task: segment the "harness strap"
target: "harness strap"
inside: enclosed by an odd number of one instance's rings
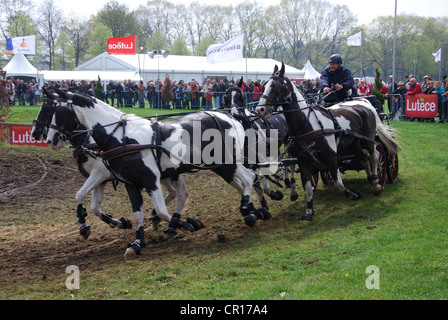
[[[119,157],[131,154],[137,153],[144,150],[145,149],[157,149],[160,147],[154,144],[128,144],[130,145],[125,145],[121,146],[105,151],[102,152],[102,158],[107,161],[118,158]]]

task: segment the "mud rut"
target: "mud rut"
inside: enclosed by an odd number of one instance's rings
[[[92,226],[92,234],[86,241],[80,237],[76,222],[74,196],[85,180],[79,172],[72,156],[72,150],[54,151],[49,148],[0,147],[0,284],[17,284],[38,279],[44,279],[57,275],[64,276],[67,265],[76,265],[81,268],[101,269],[124,260],[123,255],[127,244],[135,239],[134,229],[128,230],[112,229],[99,220],[90,210],[90,197],[84,202],[89,214],[87,220]],[[166,227],[165,223],[155,230],[150,222],[145,220],[145,235],[148,246],[138,259],[147,259],[162,258],[167,255],[179,254],[193,248],[204,248],[213,243],[240,237],[247,229],[238,213],[239,201],[233,201],[230,207],[224,198],[217,200],[216,191],[202,190],[196,192],[194,184],[200,184],[201,179],[215,182],[215,187],[224,194],[233,193],[232,189],[211,173],[203,172],[186,176],[189,198],[184,215],[200,218],[207,228],[195,233],[181,233],[174,239],[165,242],[162,230]],[[106,194],[102,207],[106,214],[112,208],[120,208],[119,212],[111,213],[116,218],[123,216],[133,221],[132,215],[123,185],[119,186],[116,192],[110,183],[106,188]],[[149,217],[152,206],[145,193],[145,218]]]

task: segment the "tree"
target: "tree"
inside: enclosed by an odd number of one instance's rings
[[[75,58],[74,60],[75,51],[69,40],[68,36],[63,30],[60,34],[56,43],[55,58],[54,63],[55,69],[62,70],[72,70],[75,66]]]
[[[215,40],[209,36],[202,38],[202,40],[200,41],[195,49],[194,55],[197,56],[206,56],[206,54],[207,50],[210,45],[215,43]]]
[[[89,40],[89,47],[87,53],[87,58],[93,58],[98,55],[106,51],[107,43],[107,39],[112,37],[112,31],[106,26],[99,22],[93,24],[92,29],[90,33]]]
[[[94,90],[94,97],[102,101],[104,101],[104,91],[102,83],[100,77],[98,77],[98,81],[96,83]]]
[[[111,0],[98,12],[97,17],[98,21],[109,28],[112,32],[112,37],[121,37],[134,35],[138,33],[138,26],[135,18],[133,14],[126,5],[119,4],[117,0]]]
[[[177,38],[171,47],[170,49],[170,53],[173,55],[177,55],[190,56],[191,54],[187,46],[185,39],[181,38]]]
[[[47,50],[46,55],[50,71],[54,68],[53,61],[55,56],[56,42],[59,35],[60,31],[63,21],[63,15],[61,10],[56,7],[54,0],[44,0],[44,1],[39,9],[40,18],[39,22],[40,32],[41,38]]]
[[[89,25],[88,21],[82,18],[77,18],[75,17],[68,20],[64,25],[63,30],[67,35],[70,42],[74,50],[75,67],[77,67],[89,48]]]
[[[372,94],[375,95],[381,107],[384,105],[385,99],[382,93],[381,94],[381,90],[383,86],[382,82],[380,78],[381,74],[378,69],[377,67],[376,69],[375,84],[373,88],[372,89]]]

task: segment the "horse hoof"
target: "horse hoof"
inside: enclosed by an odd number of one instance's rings
[[[192,226],[193,226],[194,231],[197,231],[205,227],[204,226],[204,225],[199,219],[187,218],[187,223],[188,223]]]
[[[89,225],[84,225],[80,227],[80,235],[84,238],[82,239],[87,240],[91,233],[91,226]]]
[[[244,217],[245,223],[246,225],[250,227],[254,227],[256,223],[257,219],[255,215],[253,214],[249,214],[249,215]]]
[[[291,194],[290,197],[291,202],[292,201],[296,201],[298,198],[298,194]]]
[[[258,208],[257,210],[259,213],[261,217],[259,219],[265,220],[269,220],[271,218],[271,214],[267,208],[266,208],[260,207],[262,208]]]
[[[122,229],[132,229],[132,223],[127,219],[123,217],[120,217],[119,222],[119,228]]]
[[[169,227],[164,230],[165,236],[165,240],[168,240],[172,238],[176,235],[177,235],[177,231],[172,227]]]
[[[138,255],[140,255],[141,251],[140,246],[140,244],[136,242],[129,244],[127,249],[125,252],[124,256],[126,257],[130,257]]]
[[[300,219],[300,221],[307,221],[311,222],[313,219],[313,215],[311,214],[307,214],[303,215]]]
[[[283,199],[283,193],[281,191],[277,190],[276,191],[272,191],[269,196],[270,196],[271,200],[273,200],[278,201]]]
[[[159,224],[161,222],[161,218],[156,215],[153,215],[149,217],[148,220],[152,222],[154,228],[156,228]]]
[[[133,257],[137,255],[136,251],[132,248],[127,248],[127,250],[125,252],[124,257]]]
[[[372,186],[372,192],[374,196],[378,196],[382,193],[383,189],[381,186],[382,185],[377,184],[376,186]]]
[[[291,188],[291,183],[289,179],[285,179],[284,181],[286,189],[287,188]]]

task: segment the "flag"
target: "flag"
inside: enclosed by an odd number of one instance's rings
[[[436,53],[432,53],[432,54],[435,58],[435,62],[437,63],[437,62],[441,61],[441,47]]]
[[[125,37],[109,38],[107,41],[107,52],[108,54],[131,55],[135,55],[136,53],[136,37],[135,35],[133,36]]]
[[[21,52],[24,54],[28,54],[35,55],[36,53],[36,37],[37,36],[33,35],[31,36],[27,36],[11,38],[7,38],[6,41],[6,53],[9,54],[15,54],[19,52]]]
[[[243,59],[243,48],[244,36],[243,34],[233,38],[222,44],[213,44],[208,47],[206,54],[208,63],[211,64],[229,61],[237,61]]]
[[[351,36],[347,39],[347,45],[350,46],[361,46],[362,44],[362,31],[361,31],[356,34]]]

